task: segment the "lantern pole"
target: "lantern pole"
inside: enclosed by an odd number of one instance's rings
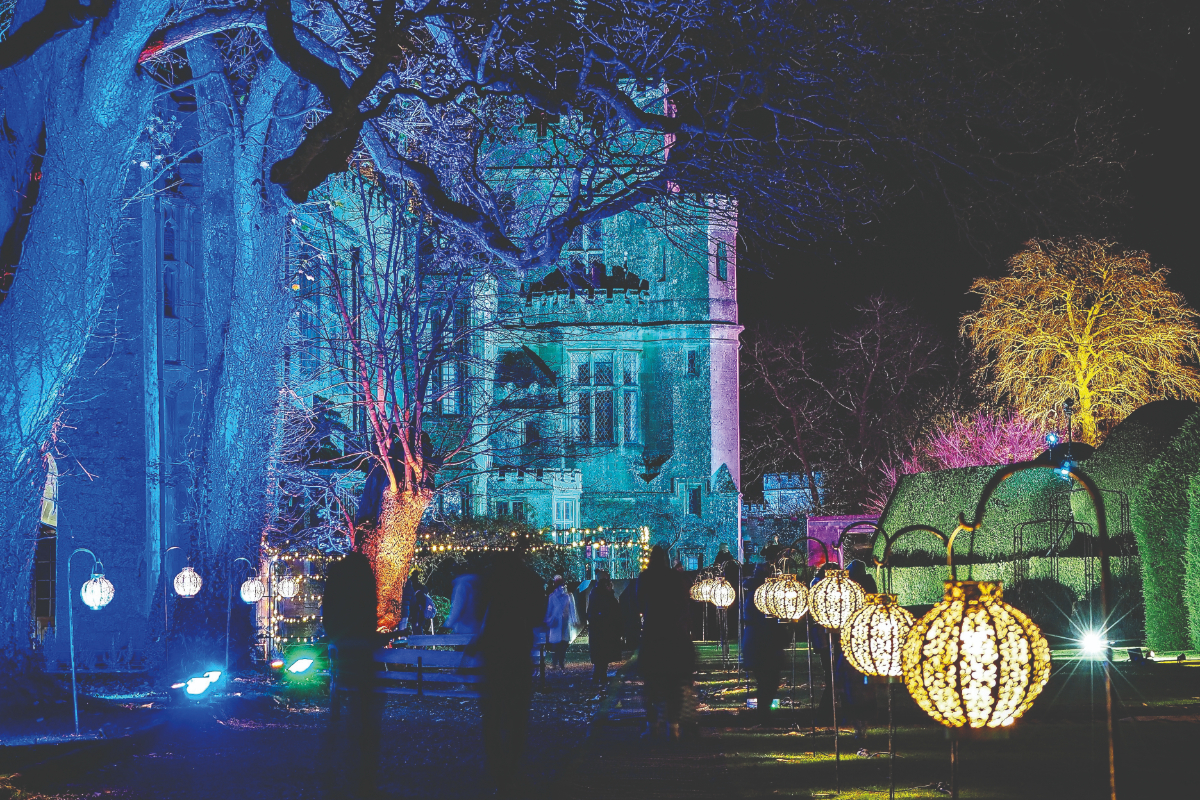
[[[1003,482],[1020,472],[1036,469],[1055,469],[1063,477],[1078,481],[1085,488],[1097,517],[1097,529],[1100,551],[1102,612],[1106,627],[1111,616],[1111,577],[1106,509],[1102,494],[1093,479],[1069,459],[1059,467],[1034,461],[1022,462],[1001,467],[992,477],[984,488],[976,507],[973,520],[968,523],[963,512],[959,514],[958,526],[947,542],[948,562],[951,568],[951,580],[955,579],[951,553],[955,536],[960,531],[973,532],[981,526],[985,515],[987,502]],[[1103,663],[1104,668],[1107,718],[1108,794],[1110,800],[1117,800],[1115,765],[1114,695],[1112,683],[1111,662],[1106,653]]]
[[[67,563],[69,638],[74,719],[75,735],[80,736],[78,707],[73,617],[73,597],[74,591],[71,579],[71,560],[78,553],[86,553],[93,558],[92,570],[94,574],[96,566],[101,563],[96,555],[89,549],[80,547],[74,550],[68,558]]]
[[[806,614],[806,655],[808,675],[808,684],[810,699],[809,707],[812,735],[816,737],[816,718],[812,666],[812,655],[813,645],[811,633],[810,614]],[[805,534],[796,539],[782,551],[780,562],[784,563],[791,553],[798,549],[798,543],[815,541],[821,546],[825,564],[830,562],[828,545],[823,540]],[[791,699],[793,710],[795,707],[795,631],[793,627],[792,662],[792,678]],[[804,550],[804,557],[803,568],[807,569],[809,565],[809,555],[807,545]],[[830,673],[832,673],[832,657]],[[836,727],[834,733],[836,741]],[[836,726],[836,714],[834,722]]]
[[[253,568],[252,562],[248,559],[244,557],[240,557],[233,560],[228,570],[227,612],[226,623],[225,664],[225,674],[228,675],[229,671],[230,624],[231,616],[231,606],[233,579],[234,569],[238,561],[245,561],[248,567]]]
[[[164,662],[168,662],[169,646],[169,631],[168,600],[167,589],[169,581],[167,570],[168,558],[169,553],[174,550],[183,550],[184,548],[180,546],[171,546],[163,553],[162,562],[163,598],[164,620],[164,632],[163,636],[164,646]]]

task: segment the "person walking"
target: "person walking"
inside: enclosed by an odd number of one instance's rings
[[[671,739],[679,738],[685,690],[690,692],[694,669],[695,653],[689,630],[689,608],[688,583],[685,575],[670,568],[666,549],[657,544],[651,551],[648,568],[638,577],[638,599],[644,622],[640,649],[638,655],[638,669],[644,681],[644,700],[647,716],[647,735],[654,735],[659,729],[658,705],[663,704]]]
[[[607,680],[608,664],[621,659],[621,645],[622,623],[620,606],[615,594],[612,582],[607,573],[601,571],[601,576],[590,594],[587,607],[587,617],[589,654],[593,667],[593,681],[598,684],[603,684]]]
[[[742,650],[747,668],[753,675],[756,685],[756,716],[759,724],[769,724],[772,706],[779,689],[781,674],[785,664],[784,650],[790,638],[787,626],[767,616],[752,603],[748,603],[745,608],[745,623],[743,629]],[[756,590],[765,583],[771,567],[761,563],[743,585],[743,596],[752,598]]]
[[[548,629],[548,641],[552,646],[552,665],[565,670],[565,657],[568,646],[575,637],[577,614],[574,598],[566,588],[565,581],[560,575],[555,575],[552,584],[553,589],[547,601],[544,622]]]
[[[453,634],[478,634],[482,629],[482,609],[480,605],[480,576],[472,572],[465,572],[452,579],[451,606],[445,625]]]
[[[356,550],[330,565],[327,571],[322,606],[322,623],[329,641],[331,679],[330,718],[330,735],[336,739],[334,729],[340,720],[343,699],[349,701],[350,713],[347,722],[347,737],[351,750],[350,773],[358,777],[358,788],[365,793],[374,792],[379,762],[381,725],[383,705],[382,698],[375,690],[374,650],[383,644],[377,632],[377,600],[375,576],[369,561],[360,550],[365,536],[358,536]]]
[[[543,580],[525,564],[518,553],[500,553],[480,581],[481,604],[484,610],[483,629],[467,648],[467,657],[479,656],[482,660],[482,678],[480,706],[487,771],[501,797],[513,797],[519,792],[524,778],[525,753],[533,685],[533,664],[531,655],[535,629],[542,624],[544,604]]]

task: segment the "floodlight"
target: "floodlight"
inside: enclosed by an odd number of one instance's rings
[[[315,660],[309,657],[304,657],[298,659],[289,666],[287,667],[287,671],[293,674],[300,674],[305,672],[311,668]]]
[[[1100,632],[1094,631],[1089,631],[1082,636],[1079,643],[1084,653],[1091,656],[1099,656],[1105,653],[1108,643]]]

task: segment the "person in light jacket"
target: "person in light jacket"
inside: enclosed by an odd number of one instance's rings
[[[567,589],[563,577],[556,575],[553,580],[553,590],[548,599],[545,623],[548,628],[548,641],[552,646],[552,666],[565,667],[565,658],[567,647],[575,637],[577,616],[574,598]]]

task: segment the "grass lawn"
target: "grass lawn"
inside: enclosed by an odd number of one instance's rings
[[[963,798],[1085,798],[1106,796],[1105,714],[1102,673],[1096,662],[1056,658],[1054,676],[1028,716],[1004,734],[961,739],[958,785]],[[784,687],[784,704],[770,728],[755,727],[744,710],[747,688],[734,674],[721,672],[719,654],[712,646],[701,646],[702,671],[697,681],[708,716],[706,735],[717,739],[737,797],[833,797],[835,774],[832,737],[827,731],[811,736],[805,651],[797,652],[795,711],[788,708],[789,685]],[[1200,798],[1195,775],[1200,761],[1200,662],[1114,666],[1114,682],[1118,696],[1118,777],[1121,798]],[[896,797],[909,798],[945,797],[936,785],[950,783],[948,732],[928,721],[899,685],[896,689]],[[856,755],[863,745],[845,728],[840,739],[840,797],[888,797],[886,704],[881,686],[879,710],[866,742],[870,756]]]

